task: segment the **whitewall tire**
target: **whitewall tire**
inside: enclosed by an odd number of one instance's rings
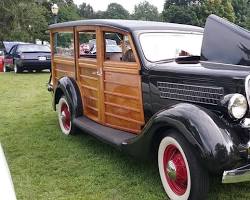
[[[5,64],[4,63],[3,70],[4,74],[5,73],[9,71],[7,68]]]
[[[161,141],[158,150],[158,163],[159,171],[162,183],[165,191],[168,196],[171,200],[191,200],[204,199],[208,191],[209,180],[207,173],[200,165],[189,145],[185,139],[177,132],[172,132],[164,137]]]
[[[20,69],[18,67],[16,63],[14,63],[14,72],[16,73],[20,73]]]
[[[58,106],[58,118],[60,127],[62,132],[66,135],[68,135],[72,133],[72,116],[69,105],[65,97],[63,96],[62,96],[59,101]]]

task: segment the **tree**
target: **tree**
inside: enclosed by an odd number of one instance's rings
[[[245,18],[246,19],[244,25],[244,27],[250,30],[250,9],[248,6],[248,10]]]
[[[163,16],[163,20],[169,22],[174,23],[185,24],[196,25],[200,25],[200,22],[197,16],[195,7],[181,6],[171,5],[168,9],[163,11],[162,16]]]
[[[0,36],[0,40],[18,40],[30,42],[35,40],[33,39],[48,39],[48,34],[46,34],[47,29],[48,25],[45,15],[46,15],[46,11],[43,7],[39,6],[32,0],[15,0],[11,1],[5,0],[0,1],[0,19],[1,23]]]
[[[250,9],[249,11],[250,4],[249,0],[232,0],[232,5],[234,10],[235,16],[235,23],[236,23],[241,26],[246,27],[249,20],[249,18],[247,21],[247,17],[249,14]]]
[[[206,18],[211,14],[215,14],[223,18],[225,18],[230,21],[233,22],[235,21],[235,15],[231,0],[207,0],[202,4],[201,11],[201,16],[199,16],[205,23]]]
[[[91,5],[87,4],[83,2],[79,7],[79,11],[80,15],[82,18],[86,18],[89,19],[94,18],[94,11]]]
[[[130,14],[129,13],[123,6],[117,3],[111,3],[110,5],[109,3],[107,10],[105,12],[105,17],[103,18],[119,19],[129,19]]]
[[[174,5],[177,6],[182,6],[195,5],[199,4],[203,1],[201,0],[166,0],[164,5],[164,9],[168,9],[169,7]]]
[[[166,0],[162,14],[162,17],[164,21],[175,23],[186,24],[195,25],[199,26],[202,25],[202,21],[199,19],[198,14],[200,13],[201,1],[195,0]]]
[[[80,15],[79,14],[77,5],[75,5],[74,3],[69,5],[67,4],[66,4],[59,8],[58,18],[58,22],[64,22],[69,21],[78,20],[80,19]]]
[[[144,20],[158,21],[159,19],[159,13],[157,7],[153,5],[146,1],[145,1],[141,3],[140,3],[134,7],[134,12],[132,16],[133,19]]]
[[[225,18],[230,21],[233,22],[235,21],[235,14],[234,9],[232,4],[232,0],[206,0],[202,1],[180,0],[166,0],[164,7],[163,13],[162,13],[164,21],[179,23],[189,24],[193,25],[204,26],[205,22],[207,18],[210,14],[215,14],[221,17]]]

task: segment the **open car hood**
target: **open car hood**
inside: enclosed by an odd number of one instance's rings
[[[27,44],[23,42],[12,41],[8,42],[10,41],[3,41],[3,44],[6,51],[8,53],[13,46],[17,44]]]
[[[207,19],[205,27],[201,53],[201,60],[204,61],[221,63],[237,65],[241,65],[250,66],[250,33],[249,31],[234,24],[226,20],[214,15],[210,15]]]

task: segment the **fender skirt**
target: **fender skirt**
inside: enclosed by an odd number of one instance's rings
[[[70,108],[72,111],[72,115],[75,117],[82,116],[83,114],[83,108],[80,91],[77,84],[73,78],[67,77],[62,77],[58,82],[57,86],[54,93],[53,102],[53,109],[56,110],[56,104],[58,104],[59,100],[62,95],[64,95],[68,101]]]
[[[178,130],[178,132],[184,136],[192,147],[197,157],[208,170],[212,172],[221,172],[222,170],[229,169],[236,165],[242,159],[237,148],[240,142],[234,130],[226,125],[216,114],[204,108],[199,107],[195,105],[186,103],[181,103],[155,114],[149,121],[139,136],[123,143],[122,149],[130,154],[144,158],[149,156],[150,152],[152,152],[153,140],[159,139],[163,133],[167,134],[167,130],[172,129]]]

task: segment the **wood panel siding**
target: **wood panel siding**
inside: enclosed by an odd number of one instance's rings
[[[130,68],[128,72],[113,70],[109,68],[110,63],[109,61],[104,63],[104,95],[105,123],[112,127],[117,128],[135,133],[140,133],[141,129],[144,124],[144,116],[142,108],[141,93],[141,81],[137,67],[135,68],[136,65],[132,64],[133,68]],[[126,63],[119,62],[118,64],[112,63],[115,69],[124,67],[125,69],[130,64]]]
[[[66,76],[70,77],[75,78],[75,67],[74,58],[72,57],[68,57],[58,56],[54,55],[53,64],[52,63],[53,69],[53,76],[55,80],[56,81],[60,79],[62,77]]]
[[[91,26],[78,26],[76,27],[60,29],[55,29],[51,31],[51,46],[53,49],[54,39],[53,35],[57,32],[66,32],[70,31],[74,32],[74,57],[70,57],[55,55],[52,49],[52,77],[53,83],[57,83],[60,78],[64,76],[68,76],[75,79],[80,90],[83,106],[84,115],[93,120],[104,125],[118,129],[127,131],[132,133],[139,134],[145,123],[144,118],[142,99],[140,68],[140,64],[138,56],[130,34],[124,31],[109,27]],[[105,32],[111,32],[123,34],[128,36],[135,58],[135,62],[129,62],[110,60],[105,60]],[[96,32],[96,50],[97,48],[96,59],[93,54],[93,58],[81,56],[79,52],[80,46],[79,35],[85,32]]]
[[[78,61],[78,84],[80,88],[82,97],[82,101],[84,102],[84,114],[89,117],[89,118],[98,122],[101,122],[100,117],[100,105],[99,107],[100,101],[99,81],[99,77],[97,74],[98,69],[97,66],[97,60],[95,59],[83,58],[79,58]]]

